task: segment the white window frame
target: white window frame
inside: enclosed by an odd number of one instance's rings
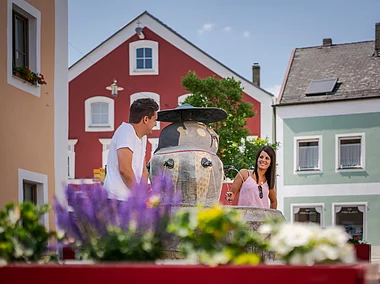
[[[323,171],[323,166],[322,168],[323,162],[322,156],[323,151],[322,136],[320,135],[316,135],[314,136],[302,136],[294,137],[294,174],[300,175],[305,174],[321,174]],[[318,141],[318,168],[314,170],[298,170],[299,160],[299,142],[312,142],[314,141]]]
[[[365,133],[348,133],[346,134],[337,134],[335,135],[336,145],[336,153],[335,157],[336,165],[336,172],[358,172],[365,171]],[[346,139],[353,138],[351,139],[360,138],[361,140],[361,166],[356,168],[340,168],[340,142],[341,138]]]
[[[24,181],[26,181],[37,185],[37,205],[41,205],[48,204],[48,177],[47,175],[34,172],[22,169],[18,169],[18,203],[22,203],[24,199],[23,192],[23,187]],[[43,216],[43,224],[48,230],[49,226],[49,215],[48,213]]]
[[[13,34],[12,13],[13,9],[28,19],[28,32],[29,36],[28,45],[28,57],[29,59],[28,66],[34,73],[40,73],[40,68],[41,54],[40,50],[41,38],[41,12],[30,4],[23,0],[8,0],[7,23],[7,83],[17,88],[37,97],[40,97],[40,88],[38,84],[34,85],[24,80],[13,75],[13,40],[12,38]]]
[[[368,221],[367,216],[368,206],[368,202],[338,202],[336,203],[332,203],[332,225],[334,226],[338,226],[336,225],[335,208],[337,206],[364,206],[365,208],[363,214],[363,241],[366,241],[367,239],[367,227]]]
[[[186,98],[190,96],[191,95],[193,94],[190,93],[188,94],[184,94],[178,97],[178,106],[182,105]]]
[[[68,154],[69,166],[68,164],[69,170],[68,175],[68,179],[75,179],[75,146],[78,141],[78,139],[69,139],[68,142]]]
[[[160,95],[156,93],[150,92],[137,92],[139,93],[135,93],[130,96],[130,107],[134,101],[138,99],[145,98],[149,98],[154,99],[160,108]],[[158,121],[157,120],[156,125],[153,129],[154,130],[160,130],[160,121]]]
[[[85,101],[85,131],[88,132],[107,132],[114,131],[114,100],[110,98],[103,96],[97,96],[89,98]],[[94,103],[107,103],[108,105],[108,122],[109,122],[108,126],[95,126],[91,125],[92,121],[91,109],[91,105]]]
[[[106,165],[108,160],[109,149],[111,142],[112,139],[110,138],[100,138],[99,141],[102,145],[102,168],[105,168]]]
[[[157,149],[159,141],[159,138],[148,138],[148,140],[151,145],[151,156],[150,156],[152,159],[155,150]]]
[[[139,41],[131,42],[129,45],[129,54],[130,70],[130,74],[131,76],[138,75],[159,75],[159,70],[158,49],[158,42],[154,41],[146,40],[137,40]],[[152,50],[152,69],[137,69],[136,62],[136,50],[139,48],[151,48]]]
[[[321,218],[321,222],[320,226],[323,228],[325,225],[325,204],[323,203],[292,203],[291,206],[291,223],[294,223],[294,210],[296,207],[299,208],[309,208],[322,207]]]

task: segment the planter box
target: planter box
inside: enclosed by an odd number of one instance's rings
[[[357,259],[363,261],[370,262],[371,260],[371,245],[369,244],[354,244],[354,245],[356,252]]]
[[[295,284],[299,283],[306,284],[327,283],[362,284],[373,284],[378,283],[377,276],[378,266],[374,264],[332,265],[300,266],[267,265],[251,266],[221,266],[213,268],[199,265],[168,265],[115,263],[111,264],[45,265],[11,265],[0,268],[0,275],[1,283],[27,283],[33,279],[33,283],[76,284],[89,283],[93,284],[116,283],[163,283],[167,284],[174,283],[188,284],[203,283],[229,284],[234,283],[263,283],[267,284],[290,283]]]

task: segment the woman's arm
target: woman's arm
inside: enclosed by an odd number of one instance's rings
[[[233,200],[240,190],[243,182],[247,177],[248,172],[246,169],[242,169],[235,177],[235,178],[232,184],[232,188],[231,191],[227,192],[225,195],[226,200],[231,202]]]
[[[272,209],[277,209],[277,200],[276,193],[274,189],[275,188],[273,188],[269,190],[270,207]]]

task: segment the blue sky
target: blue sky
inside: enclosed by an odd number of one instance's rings
[[[370,40],[374,40],[375,32],[375,23],[380,21],[380,0],[255,0],[196,0],[190,1],[171,0],[69,0],[69,67],[88,52],[133,19],[146,10],[150,13],[197,46],[245,78],[251,80],[251,65],[257,61],[261,67],[261,87],[276,94],[282,82],[292,50],[298,47],[303,47],[321,45],[323,38],[331,37],[334,43],[343,43]]]

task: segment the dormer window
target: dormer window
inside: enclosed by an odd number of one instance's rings
[[[329,78],[331,79],[313,80],[311,81],[305,93],[307,95],[305,96],[322,95],[331,94],[337,84],[338,80],[338,78]]]
[[[158,42],[147,40],[140,40],[138,41],[132,42],[129,44],[130,52],[129,50],[130,68],[130,75],[159,75],[158,56]]]

